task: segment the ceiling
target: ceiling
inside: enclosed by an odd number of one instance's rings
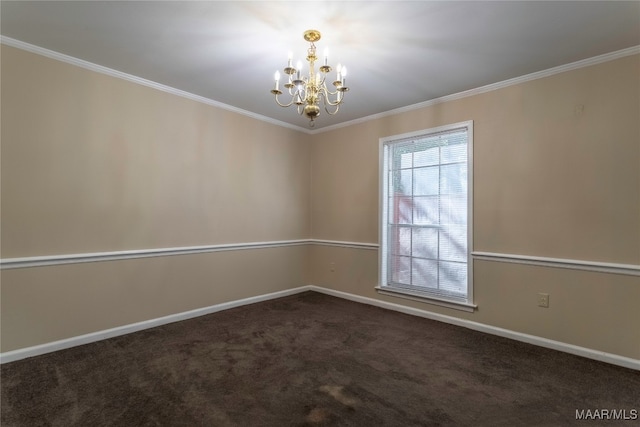
[[[328,47],[330,65],[341,63],[348,67],[348,85],[350,89],[338,115],[330,116],[323,112],[317,120],[315,129],[332,126],[623,49],[640,45],[640,1],[497,2],[475,1],[301,1],[289,2],[267,1],[50,1],[40,2],[3,0],[0,4],[0,31],[6,44],[9,38],[67,55],[206,98],[256,115],[286,123],[290,126],[308,129],[308,120],[298,115],[292,107],[285,109],[276,105],[270,92],[274,85],[273,74],[285,66],[288,52],[293,51],[294,63],[306,54],[307,43],[301,36],[306,29],[316,29],[322,32],[322,39],[316,43],[319,55]]]

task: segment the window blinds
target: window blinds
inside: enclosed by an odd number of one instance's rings
[[[466,127],[385,143],[383,150],[385,181],[382,231],[385,235],[384,259],[386,276],[384,286],[407,289],[446,298],[467,300],[467,281],[468,238],[467,229],[468,205],[468,132]]]

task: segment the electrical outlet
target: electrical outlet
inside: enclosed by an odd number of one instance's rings
[[[549,308],[549,294],[547,293],[538,293],[538,306],[541,307],[545,308]]]
[[[331,272],[335,272],[335,262],[331,262],[329,265],[330,270]]]

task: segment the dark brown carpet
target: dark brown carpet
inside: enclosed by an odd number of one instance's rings
[[[576,420],[576,410],[624,410],[627,418],[640,408],[640,372],[457,327],[311,292],[239,308],[4,365],[1,369],[1,426],[366,426],[517,426],[638,425],[638,421]]]

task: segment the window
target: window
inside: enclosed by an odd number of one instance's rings
[[[414,298],[426,299],[437,304],[472,311],[472,276],[470,272],[472,184],[472,121],[449,126],[381,139],[381,210],[380,281],[379,292]]]

